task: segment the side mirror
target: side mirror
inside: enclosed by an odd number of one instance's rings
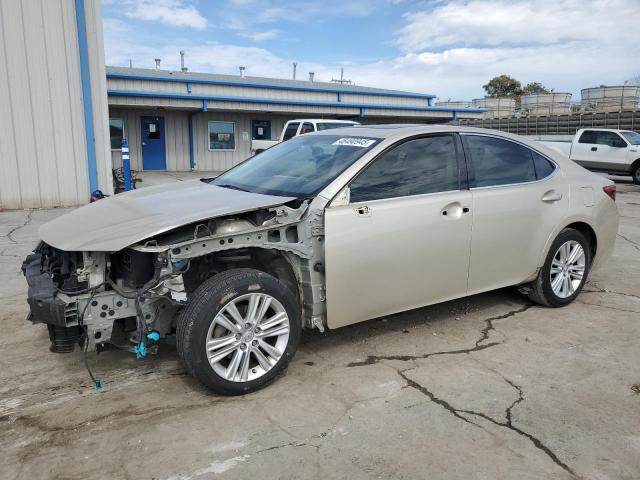
[[[331,202],[330,206],[339,206],[348,205],[350,202],[350,186],[345,186],[334,198]]]
[[[625,148],[627,147],[627,143],[626,142],[622,140],[617,140],[619,141],[614,142],[613,146],[616,148]]]

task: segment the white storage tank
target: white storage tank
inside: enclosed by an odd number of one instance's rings
[[[640,86],[614,86],[612,87],[604,86],[602,87],[589,88],[581,90],[581,110],[585,111],[606,112],[616,112],[624,110],[634,110],[640,108]]]
[[[526,95],[521,98],[521,110],[523,114],[534,116],[557,115],[569,114],[571,111],[571,93],[566,93],[552,92],[554,93]]]
[[[515,99],[503,97],[496,98],[487,97],[482,99],[476,99],[472,100],[472,106],[475,108],[485,108],[489,110],[484,113],[484,118],[501,118],[512,117],[515,113],[516,103]]]

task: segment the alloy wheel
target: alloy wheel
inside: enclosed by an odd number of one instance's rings
[[[282,304],[272,296],[262,293],[249,293],[231,300],[217,313],[208,330],[205,346],[208,360],[215,373],[226,380],[234,382],[245,382],[257,379],[264,375],[276,365],[285,351],[289,337],[289,318]]]
[[[573,239],[564,243],[559,247],[554,256],[551,264],[550,275],[551,287],[555,295],[560,298],[566,298],[572,296],[579,287],[584,277],[585,271],[586,257],[585,252],[581,244]]]

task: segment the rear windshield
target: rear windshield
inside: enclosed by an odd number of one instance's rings
[[[215,179],[212,183],[218,186],[252,192],[280,196],[289,196],[299,198],[312,198],[347,168],[377,144],[380,139],[349,136],[309,134],[295,137],[288,141],[278,144],[238,165]]]

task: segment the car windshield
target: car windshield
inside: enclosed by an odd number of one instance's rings
[[[636,132],[630,131],[626,131],[628,132],[621,132],[624,137],[625,137],[627,141],[634,145],[640,145],[640,134]]]
[[[318,193],[348,167],[380,141],[380,139],[334,135],[315,135],[311,134],[292,138],[248,159],[215,179],[210,183],[223,187],[252,192],[280,196],[289,196],[299,198],[310,198]]]

